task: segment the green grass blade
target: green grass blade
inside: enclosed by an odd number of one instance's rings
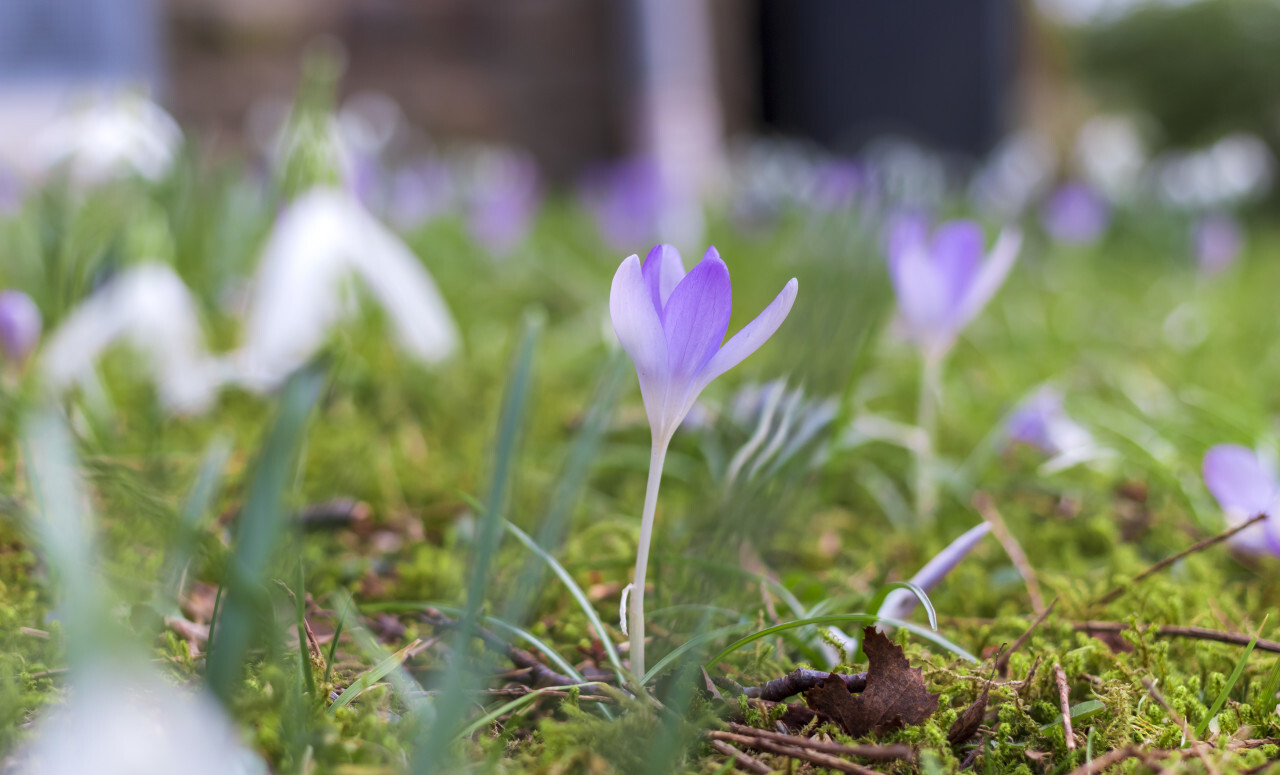
[[[229,439],[220,436],[210,444],[204,455],[193,487],[184,504],[180,517],[177,539],[172,550],[166,556],[162,587],[164,596],[161,606],[167,610],[176,609],[181,596],[181,586],[201,529],[201,524],[220,490],[224,472],[232,450]]]
[[[478,622],[480,610],[485,598],[493,557],[496,553],[505,521],[501,515],[505,505],[519,434],[522,427],[532,375],[534,353],[541,325],[531,318],[526,323],[525,328],[504,397],[495,445],[492,476],[487,499],[482,511],[466,589],[466,603],[455,635],[453,654],[465,654]],[[448,724],[438,715],[437,722],[418,731],[411,769],[415,774],[450,770],[452,763],[450,745],[456,734],[461,719],[459,714]],[[439,698],[440,706],[451,709],[459,707],[474,677],[459,664],[449,671]]]
[[[286,514],[284,496],[295,475],[295,464],[312,410],[319,399],[325,380],[325,369],[319,365],[311,365],[297,372],[284,387],[277,418],[259,454],[246,503],[237,521],[235,547],[224,581],[228,589],[220,613],[218,648],[208,659],[207,680],[209,687],[225,705],[229,705],[232,693],[239,680],[249,648],[258,636],[259,615],[268,604],[262,586],[270,568],[270,563],[285,529]]]
[[[882,623],[907,630],[969,661],[977,663],[977,659],[966,650],[942,636],[912,623],[864,613],[834,614],[807,618],[768,627],[744,637],[726,647],[713,658],[705,663],[709,669],[735,651],[760,639],[795,628],[816,624],[857,623],[867,626]]]
[[[305,566],[300,555],[298,561],[294,594],[296,621],[300,666],[306,690],[312,697],[316,697],[316,686],[306,629],[305,612],[306,591],[305,584]]]
[[[339,709],[346,706],[362,693],[370,688],[386,677],[403,664],[410,650],[421,644],[420,639],[415,641],[389,656],[367,671],[358,676],[338,697],[328,708],[328,712],[331,716]]]
[[[327,656],[325,673],[323,679],[323,684],[328,684],[332,675],[333,667],[339,642],[342,634],[347,617],[350,612],[351,600],[348,596],[344,602],[338,619],[336,623]]]
[[[352,640],[364,656],[376,665],[380,664],[392,655],[363,625],[361,612],[349,594],[344,590],[340,589],[333,592],[334,606],[346,611],[345,621]],[[402,702],[413,712],[422,715],[425,722],[431,715],[431,708],[425,698],[421,686],[401,664],[397,663],[393,669],[384,676]]]
[[[592,464],[598,457],[599,446],[613,412],[623,375],[627,372],[628,359],[620,354],[608,366],[568,455],[548,509],[537,534],[537,544],[554,553],[562,542],[567,524]],[[511,622],[523,621],[526,612],[532,604],[537,591],[542,588],[545,570],[543,564],[530,557],[513,587],[514,591],[503,610],[502,619]]]
[[[1261,698],[1265,709],[1269,710],[1275,708],[1275,695],[1280,689],[1280,657],[1277,657],[1273,664],[1272,668],[1264,684],[1263,691]]]
[[[1196,726],[1195,733],[1196,738],[1202,738],[1210,722],[1215,718],[1226,702],[1232,690],[1242,675],[1248,660],[1254,648],[1265,623],[1265,619],[1262,626],[1255,632],[1222,689],[1202,721]]]
[[[931,629],[937,630],[937,615],[934,607],[925,590],[918,585],[909,581],[900,581],[886,584],[880,587],[868,606],[868,610],[879,611],[891,592],[898,589],[910,591],[920,602],[926,610]]]
[[[502,716],[515,711],[531,703],[541,695],[554,691],[564,691],[565,687],[553,687],[534,690],[511,701],[485,714],[468,725],[458,733],[458,738],[466,738],[473,734]],[[593,682],[578,685],[584,687],[602,685],[597,682]]]
[[[564,567],[523,531],[508,521],[506,525],[507,530],[525,546],[544,561],[564,584],[595,630],[610,662],[620,680],[625,680],[625,670],[607,629],[584,592]]]

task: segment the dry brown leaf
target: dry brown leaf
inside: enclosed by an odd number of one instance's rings
[[[866,687],[860,695],[853,695],[839,677],[830,677],[804,695],[809,706],[820,713],[830,716],[848,734],[856,738],[872,732],[879,733],[921,723],[938,709],[939,695],[927,691],[920,668],[911,668],[902,650],[879,631],[869,627],[864,630],[862,649],[869,659]]]

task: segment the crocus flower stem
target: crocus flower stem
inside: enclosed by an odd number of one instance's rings
[[[930,521],[937,507],[937,491],[934,469],[936,441],[937,409],[940,396],[942,376],[945,354],[927,350],[923,353],[917,423],[924,437],[924,443],[919,446],[916,458],[916,495],[917,517],[922,523]]]
[[[644,601],[648,558],[655,519],[657,499],[670,438],[653,438],[648,478],[642,516],[634,575],[634,587],[631,593],[629,614],[630,666],[638,683],[642,682],[646,671]]]

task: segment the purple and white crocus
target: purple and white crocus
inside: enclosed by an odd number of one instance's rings
[[[619,343],[635,363],[651,433],[651,456],[629,613],[630,667],[637,680],[642,681],[645,673],[643,604],[647,561],[662,470],[670,440],[701,392],[716,378],[747,358],[769,339],[786,318],[796,298],[798,283],[793,277],[774,300],[751,322],[725,343],[732,304],[729,271],[714,247],[708,249],[702,260],[686,274],[681,257],[671,245],[659,245],[651,250],[643,264],[635,254],[625,259],[614,276],[610,297],[610,314]]]
[[[28,295],[19,290],[0,290],[0,354],[4,360],[14,364],[22,364],[39,343],[42,327],[42,318],[39,308]]]
[[[1269,553],[1280,557],[1280,530],[1273,516],[1280,496],[1280,479],[1273,467],[1263,463],[1254,451],[1240,445],[1225,444],[1212,447],[1204,456],[1202,472],[1206,486],[1217,500],[1230,524],[1237,524],[1259,514],[1268,514],[1267,519],[1234,535],[1230,540],[1237,549],[1255,553]]]
[[[1017,258],[1022,238],[1016,228],[1003,231],[984,261],[985,241],[981,228],[975,222],[960,220],[944,223],[930,234],[926,220],[918,217],[897,218],[888,237],[888,269],[898,302],[900,319],[908,337],[920,347],[923,362],[918,424],[931,443],[917,455],[917,516],[927,521],[937,505],[932,473],[937,404],[943,360],[964,328],[982,309],[1001,286]]]

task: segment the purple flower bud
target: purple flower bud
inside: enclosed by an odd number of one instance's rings
[[[1092,435],[1083,427],[1070,418],[1065,412],[1062,393],[1055,388],[1046,386],[1039,389],[1028,398],[1009,416],[1005,428],[1009,442],[1025,444],[1036,448],[1053,457],[1093,445]]]
[[[609,245],[619,249],[625,249],[655,237],[659,230],[659,224],[665,201],[660,171],[654,159],[638,158],[611,165],[603,166],[588,173],[581,188],[581,195],[594,217],[601,234]]]
[[[1239,223],[1229,215],[1220,213],[1204,215],[1192,225],[1192,239],[1194,254],[1202,272],[1208,275],[1215,275],[1230,267],[1238,257],[1243,247],[1244,235]]]
[[[807,199],[813,208],[821,212],[831,213],[847,211],[853,207],[865,186],[867,174],[856,162],[845,160],[832,160],[820,165],[815,171],[813,183]]]
[[[1109,205],[1090,187],[1082,183],[1075,182],[1066,184],[1057,189],[1043,206],[1041,213],[1042,223],[1047,233],[1056,241],[1067,244],[1089,244],[1097,241],[1109,226],[1111,214]]]
[[[468,226],[473,237],[491,250],[504,253],[509,251],[527,235],[540,200],[540,187],[537,167],[532,161],[522,157],[511,155],[493,159],[494,163],[483,170],[476,184],[468,212]]]
[[[1275,514],[1280,485],[1275,472],[1263,464],[1253,451],[1239,445],[1225,444],[1212,447],[1204,456],[1202,472],[1205,483],[1223,510],[1229,523],[1237,523],[1259,514],[1268,514],[1268,519],[1233,536],[1231,542],[1241,550],[1253,552],[1269,552],[1280,557],[1280,537]]]
[[[725,343],[731,308],[731,288],[728,270],[715,248],[709,248],[701,262],[686,275],[679,253],[670,245],[660,245],[651,250],[643,265],[635,254],[623,261],[614,277],[610,297],[610,314],[619,342],[635,363],[655,445],[666,446],[704,388],[714,379],[745,359],[767,341],[787,317],[796,297],[798,283],[793,277],[761,314]]]
[[[23,362],[39,342],[42,326],[42,317],[38,308],[27,294],[16,290],[0,291],[0,350],[7,359],[16,362]]]
[[[889,234],[888,259],[890,276],[898,301],[900,315],[908,334],[932,358],[939,358],[947,351],[965,325],[975,317],[1000,287],[1018,255],[1021,239],[1017,230],[1005,230],[984,261],[984,237],[979,225],[969,221],[954,221],[943,224],[930,235],[920,220],[904,219],[897,222]]]
[[[453,177],[447,165],[431,159],[426,159],[416,164],[407,166],[396,172],[392,179],[390,194],[387,203],[387,216],[401,228],[416,228],[446,213],[453,207],[455,195]]]

